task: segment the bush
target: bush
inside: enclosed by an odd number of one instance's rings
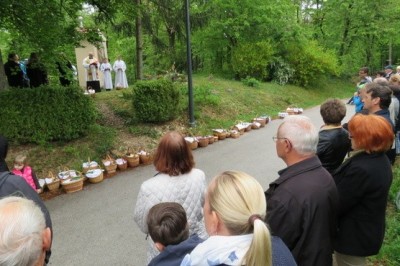
[[[256,78],[260,80],[266,80],[269,75],[269,66],[273,59],[274,53],[275,55],[275,50],[271,44],[267,41],[262,41],[262,42],[242,44],[238,46],[233,50],[232,61],[232,66],[235,73],[240,79],[245,78],[248,76]]]
[[[140,81],[135,84],[133,94],[133,107],[134,107],[137,119],[142,122],[154,122],[156,123],[169,121],[175,118],[179,112],[180,92],[176,85],[170,81],[161,79],[161,80]]]
[[[272,64],[271,66],[272,72],[272,80],[280,85],[284,85],[290,82],[293,78],[295,70],[286,62],[281,58],[277,58]]]
[[[252,87],[258,87],[260,83],[257,79],[250,77],[246,77],[246,78],[242,80],[242,83],[247,86]]]
[[[312,84],[319,80],[333,75],[336,76],[339,74],[339,66],[337,58],[333,52],[325,50],[314,41],[304,41],[304,43],[299,42],[293,43],[287,47],[286,58],[291,67],[295,69],[293,81],[296,85],[305,86]]]
[[[86,95],[84,95],[79,87],[71,87],[44,86],[34,89],[13,89],[0,92],[0,101],[2,105],[0,112],[0,131],[9,139],[17,142],[21,142],[25,143],[30,142],[41,144],[56,140],[67,141],[78,138],[86,134],[88,127],[94,123],[97,116],[95,106],[92,99]]]

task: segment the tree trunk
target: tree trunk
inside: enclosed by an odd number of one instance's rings
[[[168,27],[168,25],[166,25],[166,29],[168,36],[169,44],[168,48],[169,54],[169,56],[171,60],[171,64],[175,64],[176,62],[176,53],[175,46],[176,36],[176,32],[174,27]]]
[[[3,90],[8,88],[8,83],[7,78],[5,74],[4,65],[2,60],[2,56],[1,49],[0,50],[0,90]]]
[[[366,52],[365,50],[366,55],[366,59],[365,66],[371,66],[373,57],[373,50],[375,43],[375,39],[373,35],[371,34],[367,34],[368,45],[367,43],[366,48]]]
[[[141,6],[141,0],[136,0],[137,11],[136,18],[136,80],[142,80],[143,78],[143,48],[142,27]]]
[[[346,43],[350,42],[349,41],[348,39],[350,34],[351,22],[352,22],[350,16],[353,7],[353,3],[351,1],[348,6],[348,11],[345,18],[344,19],[344,29],[342,37],[342,41],[339,50],[339,57],[341,57],[346,53]],[[350,46],[348,45],[347,45],[348,48]]]

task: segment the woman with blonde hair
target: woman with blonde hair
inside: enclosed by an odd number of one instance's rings
[[[338,266],[347,265],[366,265],[366,256],[377,255],[383,242],[385,231],[385,214],[389,189],[392,181],[392,170],[390,162],[385,153],[391,147],[394,137],[392,127],[386,119],[377,115],[359,115],[354,116],[348,123],[349,135],[354,153],[332,174],[338,190],[340,203],[338,218],[338,229],[334,243],[336,261]]]
[[[266,215],[266,202],[263,189],[256,179],[245,173],[237,171],[226,171],[221,174],[216,176],[210,183],[206,192],[205,199],[205,203],[203,208],[205,223],[207,232],[210,236],[207,240],[197,246],[190,255],[186,255],[181,265],[185,266],[200,265],[246,265],[257,266],[282,265],[296,265],[292,256],[288,249],[279,238],[273,238],[272,243],[277,249],[272,252],[271,243],[271,236],[268,227],[263,221]],[[280,258],[280,263],[273,263],[273,255]]]

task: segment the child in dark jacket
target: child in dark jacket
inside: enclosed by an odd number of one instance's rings
[[[18,155],[15,157],[14,164],[14,168],[12,171],[13,174],[23,177],[23,178],[36,192],[40,193],[42,190],[35,173],[34,172],[32,168],[28,165],[27,161],[27,157],[24,155]]]
[[[187,253],[188,254],[200,243],[204,241],[196,235],[189,236],[189,229],[185,210],[179,203],[169,202],[164,202],[155,205],[150,209],[147,218],[148,233],[154,242],[156,247],[161,253],[150,261],[149,266],[172,266],[179,265]]]

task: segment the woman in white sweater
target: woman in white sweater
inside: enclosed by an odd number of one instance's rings
[[[163,202],[176,202],[181,204],[185,210],[187,215],[189,225],[190,235],[196,234],[201,238],[206,239],[208,236],[205,229],[202,208],[204,200],[204,194],[206,186],[206,180],[204,172],[198,169],[194,168],[194,159],[190,148],[181,134],[177,132],[169,132],[163,136],[159,144],[154,160],[154,165],[158,173],[153,177],[146,181],[141,185],[136,204],[134,215],[134,219],[141,231],[147,234],[148,230],[146,220],[149,209],[156,204]],[[159,254],[149,236],[148,238],[149,245],[147,257],[148,262]]]

